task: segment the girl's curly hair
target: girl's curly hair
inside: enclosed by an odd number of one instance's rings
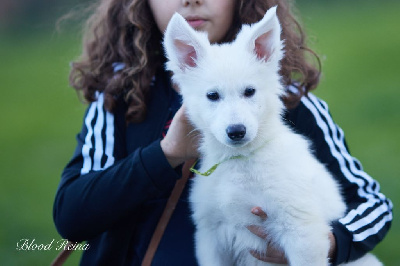
[[[85,30],[82,56],[78,60],[72,63],[72,69],[70,75],[70,83],[78,91],[82,91],[84,98],[89,102],[96,101],[96,91],[104,91],[104,104],[106,109],[112,112],[115,107],[118,97],[122,95],[128,106],[126,117],[127,122],[139,122],[144,119],[146,112],[146,99],[149,92],[151,81],[158,67],[162,66],[164,60],[162,46],[162,35],[155,22],[147,0],[100,0],[95,11],[88,20]],[[260,20],[268,9],[273,6],[278,5],[278,14],[282,27],[282,37],[285,41],[285,56],[281,62],[281,73],[284,85],[294,85],[297,89],[296,93],[290,92],[282,99],[288,108],[292,108],[298,104],[302,96],[317,86],[320,74],[320,65],[318,57],[313,51],[306,47],[304,32],[293,14],[292,0],[236,0],[236,5],[233,25],[222,42],[228,42],[233,40],[243,24],[255,23]],[[117,62],[124,63],[124,68],[115,75],[113,65]],[[316,57],[317,67],[307,60],[307,53]]]

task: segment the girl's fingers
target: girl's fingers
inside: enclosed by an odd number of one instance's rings
[[[247,225],[247,229],[254,234],[261,238],[266,240],[268,235],[267,234],[260,226],[253,225],[249,225],[248,227]]]
[[[174,168],[186,160],[190,158],[197,158],[198,156],[197,145],[198,141],[197,137],[190,134],[193,130],[193,128],[185,114],[185,107],[186,106],[182,105],[173,118],[172,122],[166,135],[161,141],[161,147],[167,159],[170,164]]]
[[[251,255],[261,261],[278,264],[286,264],[288,263],[285,257],[284,257],[282,253],[276,254],[270,254],[266,255],[265,253],[262,253],[252,250],[250,252]]]
[[[265,252],[261,252],[253,250],[249,250],[251,255],[259,260],[271,263],[280,264],[287,264],[287,261],[283,252],[280,250],[268,244],[268,248]],[[247,226],[248,230],[257,236],[267,241],[268,234],[265,232],[263,227],[255,225],[251,225]],[[255,215],[259,217],[264,221],[266,221],[268,217],[266,213],[260,208],[262,207],[252,207],[251,212]]]
[[[248,230],[259,237],[265,239],[267,238],[267,234],[266,233],[263,229],[262,227],[255,225],[250,225],[246,227],[248,228]],[[267,219],[267,214],[259,207],[253,207],[251,210],[251,212],[255,215],[259,217],[264,221]]]
[[[253,207],[251,211],[254,215],[258,216],[264,220],[265,221],[268,217],[266,213],[260,208],[262,207]]]

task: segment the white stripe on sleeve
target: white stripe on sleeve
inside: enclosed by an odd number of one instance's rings
[[[82,148],[83,164],[81,171],[81,174],[85,174],[89,172],[92,166],[92,161],[89,153],[93,146],[92,145],[92,141],[91,139],[93,134],[92,125],[91,125],[93,120],[95,116],[96,104],[92,102],[89,109],[85,119],[85,125],[87,129],[87,133],[85,138],[85,142]]]
[[[360,197],[367,199],[365,203],[360,204],[356,209],[350,211],[346,216],[339,220],[343,224],[351,231],[357,230],[377,220],[380,216],[389,211],[390,214],[389,206],[383,203],[386,199],[384,195],[379,192],[379,184],[375,181],[367,174],[358,167],[360,165],[358,161],[348,153],[344,143],[344,133],[333,121],[328,111],[327,105],[312,94],[309,94],[309,98],[303,96],[302,101],[309,110],[313,113],[318,125],[324,133],[325,139],[329,146],[331,153],[337,160],[344,175],[349,181],[358,185],[358,193]],[[354,236],[354,241],[361,241],[359,236],[361,235],[365,238],[377,232],[370,229],[364,231],[371,233],[360,233]],[[386,224],[381,221],[373,227],[379,230]],[[373,206],[375,210],[365,217],[364,213]],[[377,226],[379,223],[381,227]]]
[[[96,170],[94,171],[102,170],[112,165],[115,160],[113,155],[114,149],[114,116],[104,109],[104,97],[103,93],[96,93],[97,101],[91,104],[85,120],[85,124],[87,128],[87,134],[85,138],[85,142],[82,148],[83,166],[81,170],[81,174],[86,174],[91,170]],[[103,167],[102,164],[103,159],[107,159]],[[105,139],[104,141],[103,132],[105,133]],[[93,135],[94,137],[94,143],[92,143]],[[91,125],[95,122],[94,127]],[[94,149],[94,153],[90,151]]]
[[[106,113],[106,121],[107,125],[106,134],[106,142],[105,155],[107,156],[107,160],[104,166],[104,168],[108,168],[109,166],[113,165],[115,160],[113,155],[114,143],[114,117],[111,113],[107,112]]]
[[[97,171],[102,169],[101,168],[101,161],[103,154],[103,147],[102,130],[104,126],[104,118],[103,107],[104,97],[102,93],[98,96],[96,107],[97,105],[97,120],[94,129],[95,148],[93,164],[93,170]]]
[[[353,239],[355,242],[359,242],[364,240],[370,236],[375,234],[381,230],[385,225],[385,224],[393,219],[392,214],[390,211],[379,223],[378,223],[373,226],[373,227],[359,233],[353,235]]]

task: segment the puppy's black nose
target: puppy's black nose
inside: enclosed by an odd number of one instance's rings
[[[242,124],[234,124],[236,125],[231,125],[227,127],[226,132],[228,136],[231,140],[237,141],[243,139],[246,133],[246,127]]]

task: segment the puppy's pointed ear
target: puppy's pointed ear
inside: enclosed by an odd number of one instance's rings
[[[197,32],[193,29],[190,26],[182,16],[175,12],[168,25],[164,37],[164,46],[166,53],[166,55],[169,60],[167,64],[168,69],[175,72],[178,69],[184,71],[189,68],[197,67],[197,64],[200,57],[204,56],[205,50],[205,46],[209,44],[207,36],[203,33]]]
[[[279,61],[283,55],[282,51],[283,45],[280,38],[281,32],[281,28],[276,12],[277,7],[276,6],[269,9],[261,21],[253,25],[251,29],[253,34],[252,35],[251,42],[250,46],[252,50],[256,55],[259,60],[267,62],[274,57]]]

